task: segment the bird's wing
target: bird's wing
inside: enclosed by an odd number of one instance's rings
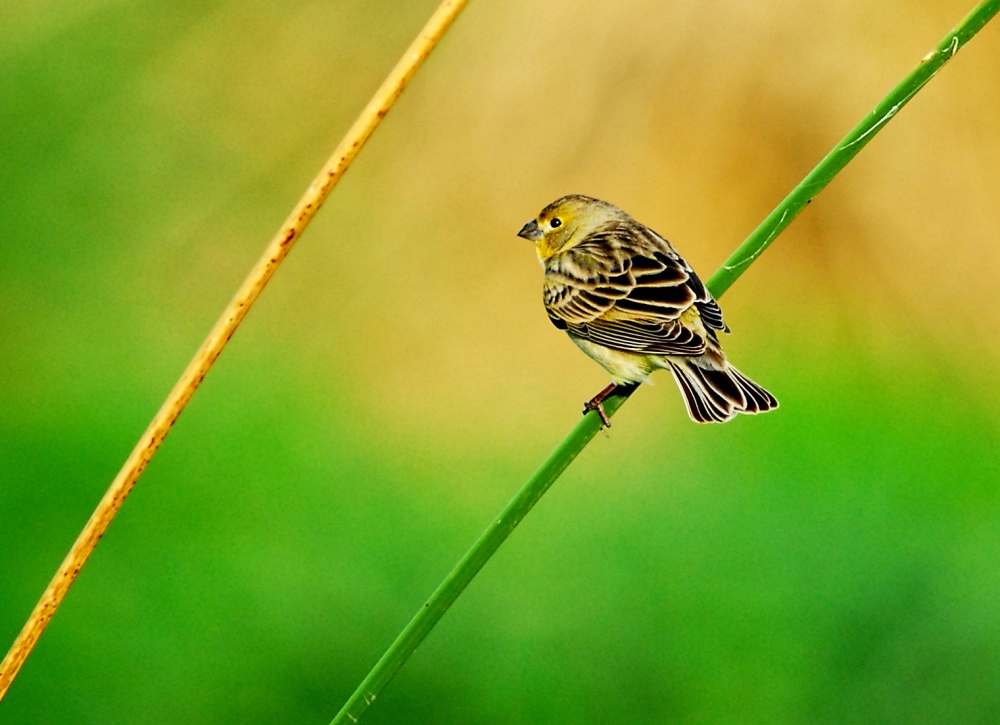
[[[725,329],[720,309],[695,273],[666,241],[635,223],[597,232],[547,267],[543,300],[550,318],[556,326],[582,338],[612,349],[647,354],[692,356],[705,353],[708,336],[715,336],[712,330]]]

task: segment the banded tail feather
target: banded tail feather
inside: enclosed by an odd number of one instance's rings
[[[669,358],[670,369],[683,396],[688,413],[692,420],[700,423],[725,422],[731,419],[738,413],[755,414],[769,411],[778,407],[778,401],[767,391],[755,383],[726,361],[722,362],[722,369],[707,369],[698,365],[695,359]]]

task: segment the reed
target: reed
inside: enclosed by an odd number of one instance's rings
[[[392,678],[476,575],[544,494],[601,429],[601,422],[596,411],[585,415],[498,515],[418,611],[347,701],[330,725],[346,725],[357,722]],[[960,23],[853,129],[848,133],[763,221],[712,276],[706,284],[716,298],[721,297],[791,222],[959,50],[1000,11],[1000,0],[988,0],[979,5]],[[637,388],[631,388],[622,394],[614,394],[603,401],[607,415],[613,415]]]
[[[469,0],[444,0],[376,92],[277,232],[165,400],[79,535],[0,665],[0,701],[4,696],[76,578],[147,465],[264,288],[368,139]]]

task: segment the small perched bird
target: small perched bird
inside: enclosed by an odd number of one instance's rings
[[[778,408],[777,399],[726,361],[716,331],[729,332],[718,304],[692,269],[668,241],[612,204],[581,195],[569,195],[554,201],[521,228],[517,235],[533,242],[544,270],[543,301],[550,320],[558,329],[565,330],[574,343],[611,373],[612,383],[585,404],[584,413],[595,409],[607,427],[611,423],[601,403],[619,386],[632,387],[647,380],[652,371],[669,368],[681,392],[690,418],[700,423],[729,421],[737,413],[754,414]]]

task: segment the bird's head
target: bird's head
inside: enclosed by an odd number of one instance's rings
[[[569,195],[556,200],[544,208],[535,218],[524,225],[517,235],[535,243],[536,251],[543,264],[550,258],[556,254],[576,246],[592,232],[607,222],[617,220],[622,221],[630,219],[622,210],[615,206],[593,198],[581,195]]]

